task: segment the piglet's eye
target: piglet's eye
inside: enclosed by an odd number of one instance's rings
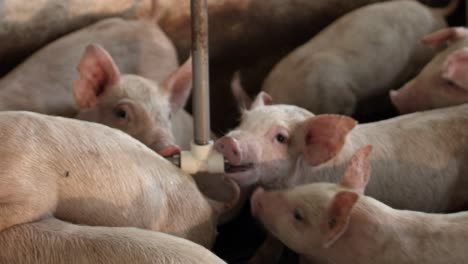
[[[130,117],[130,107],[126,104],[118,104],[113,110],[113,115],[117,118],[123,120],[128,120]]]
[[[449,79],[444,79],[445,88],[446,86],[449,90],[450,89],[458,90],[459,86],[458,84],[453,81]],[[462,90],[464,90],[463,88]]]
[[[449,80],[445,80],[446,84],[449,86],[455,86],[456,85],[453,81]]]
[[[282,144],[286,143],[287,139],[287,137],[280,133],[276,135],[276,140],[280,143],[284,143]]]
[[[293,213],[293,216],[295,220],[302,222],[304,221],[304,218],[300,211],[297,209],[295,209]]]
[[[114,112],[115,116],[119,118],[124,119],[127,117],[127,113],[124,109],[118,108],[114,110]]]

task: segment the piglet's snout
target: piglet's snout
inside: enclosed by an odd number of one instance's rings
[[[180,154],[181,151],[179,147],[175,145],[169,145],[159,150],[158,152],[161,156],[166,157],[170,157],[175,155]]]
[[[235,165],[240,165],[242,160],[241,150],[239,144],[239,143],[235,138],[226,136],[221,138],[215,143],[215,149],[223,155],[224,157],[230,164]]]
[[[177,154],[180,154],[181,150],[178,146],[172,143],[167,142],[156,142],[148,146],[160,155],[166,158],[169,157],[173,156]]]

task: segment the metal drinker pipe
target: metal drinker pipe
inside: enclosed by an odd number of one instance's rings
[[[210,111],[209,88],[209,63],[208,18],[208,13],[206,0],[191,0],[191,21],[192,43],[193,86],[193,101],[194,133],[194,142],[198,145],[204,145],[209,144],[211,131],[210,126]]]
[[[208,20],[208,12],[206,0],[191,0],[191,21],[192,43],[193,86],[194,84],[193,96],[194,137],[192,142],[190,151],[182,151],[180,156],[169,158],[174,164],[186,172],[192,174],[199,172],[224,173],[224,157],[213,149],[213,141],[209,138],[211,133],[210,122],[209,80]]]

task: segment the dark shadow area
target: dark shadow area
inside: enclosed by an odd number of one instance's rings
[[[367,98],[358,102],[357,106],[352,116],[355,119],[360,123],[365,123],[374,122],[398,116],[399,114],[397,110],[392,103],[388,94],[388,93],[378,96]]]

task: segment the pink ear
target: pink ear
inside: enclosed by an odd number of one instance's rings
[[[327,114],[313,117],[306,121],[305,122],[306,135],[305,136],[305,145],[304,156],[311,166],[317,166],[335,157],[340,151],[344,145],[347,134],[354,128],[357,123],[354,119],[344,116]]]
[[[442,67],[442,77],[447,80],[449,80],[456,84],[460,87],[468,90],[468,48],[462,48],[464,49],[457,50],[448,56]]]
[[[263,91],[261,91],[257,96],[253,102],[250,107],[250,109],[253,109],[258,107],[267,105],[271,105],[273,101],[272,97],[267,93]]]
[[[238,72],[235,72],[231,81],[231,90],[233,94],[233,95],[240,107],[246,109],[250,109],[252,105],[252,100],[249,96],[245,91],[241,83],[240,72],[236,71]]]
[[[107,51],[106,51],[100,46],[96,44],[92,44],[87,46],[85,51],[77,67],[77,69],[80,75],[80,79],[73,82],[73,94],[77,103],[80,108],[87,108],[92,107],[97,104],[98,96],[102,94],[106,88],[113,86],[119,83],[120,77],[120,73],[115,63]]]
[[[411,111],[408,110],[409,106],[414,106],[416,103],[416,101],[420,101],[420,97],[412,98],[414,94],[412,90],[416,89],[416,83],[415,79],[413,79],[409,81],[402,87],[397,90],[391,90],[389,91],[389,95],[391,102],[396,109],[397,109],[400,114],[403,114]]]
[[[445,42],[446,44],[450,44],[459,39],[468,36],[468,30],[463,27],[449,27],[451,28],[446,28],[439,30],[424,37],[422,40],[423,43],[430,46],[435,47]]]
[[[344,234],[348,227],[351,214],[353,208],[359,197],[357,193],[344,191],[337,193],[333,199],[322,220],[320,228],[323,235],[323,239],[322,243],[324,248],[328,248],[335,242]]]
[[[358,193],[363,194],[366,186],[368,182],[370,173],[369,159],[368,158],[372,150],[372,145],[368,145],[358,150],[354,155],[353,155],[344,175],[340,182],[340,185],[346,188],[352,189]]]
[[[178,110],[184,106],[190,94],[192,86],[192,59],[190,56],[186,61],[186,62],[171,74],[163,83],[164,89],[170,93],[170,99],[172,113]]]

